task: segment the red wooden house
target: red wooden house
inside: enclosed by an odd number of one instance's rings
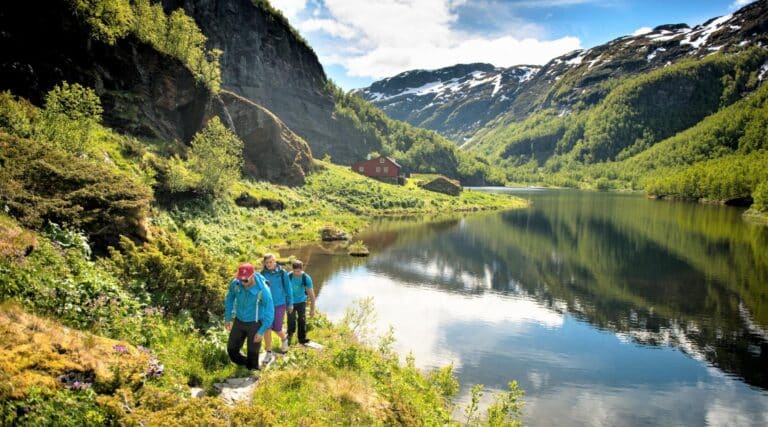
[[[377,158],[356,162],[351,166],[352,170],[363,175],[383,181],[396,184],[400,182],[398,179],[401,175],[402,167],[392,159],[388,157],[381,156]]]

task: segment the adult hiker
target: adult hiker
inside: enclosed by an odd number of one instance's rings
[[[259,370],[259,353],[262,339],[269,326],[273,323],[274,313],[274,307],[271,292],[263,276],[255,271],[254,266],[246,263],[239,266],[236,277],[230,282],[228,292],[225,299],[225,328],[230,331],[227,346],[227,352],[233,363],[244,366],[250,370]],[[243,356],[240,351],[244,341],[247,341],[247,356]],[[232,321],[234,310],[234,323]]]
[[[309,299],[310,307],[309,317],[313,317],[315,313],[315,297],[312,279],[303,269],[303,261],[297,260],[292,263],[292,272],[289,276],[292,287],[293,301],[293,312],[288,314],[288,343],[291,344],[293,335],[297,328],[297,319],[298,321],[298,343],[303,345],[309,342],[306,336],[306,311],[307,299]]]
[[[272,325],[268,328],[264,337],[266,353],[264,359],[265,364],[270,363],[273,359],[271,342],[272,343],[271,331],[274,331],[282,341],[281,349],[284,353],[288,351],[288,342],[286,333],[282,330],[286,311],[290,314],[293,310],[292,299],[292,289],[287,272],[278,264],[274,255],[270,253],[266,253],[263,258],[263,268],[261,273],[266,279],[272,293],[274,308],[274,319]]]

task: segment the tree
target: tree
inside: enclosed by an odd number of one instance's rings
[[[214,117],[208,123],[205,128],[196,134],[192,141],[189,159],[189,169],[200,176],[199,190],[217,196],[223,194],[232,183],[240,178],[243,161],[243,142],[231,131],[224,126],[218,117]]]
[[[64,148],[71,153],[79,154],[85,152],[93,143],[96,138],[97,126],[101,119],[102,109],[99,98],[93,89],[76,84],[63,83],[55,87],[46,95],[43,119],[37,130],[39,136],[43,139],[51,142]]]

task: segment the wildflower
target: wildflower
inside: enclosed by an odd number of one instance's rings
[[[126,354],[129,352],[128,350],[125,346],[121,345],[114,345],[113,348],[115,351],[121,354]]]

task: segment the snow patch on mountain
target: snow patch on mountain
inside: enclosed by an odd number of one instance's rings
[[[713,20],[708,24],[702,27],[698,26],[688,33],[685,38],[680,41],[681,45],[686,44],[690,45],[696,49],[698,49],[705,44],[710,36],[721,29],[725,23],[729,21],[733,18],[733,14],[729,14]]]
[[[652,53],[647,56],[647,59],[649,62],[655,58],[659,52],[664,52],[667,50],[664,48],[660,48],[662,47],[655,49]]]
[[[758,78],[761,82],[762,81],[768,76],[768,61],[766,61],[762,66],[759,73]]]

